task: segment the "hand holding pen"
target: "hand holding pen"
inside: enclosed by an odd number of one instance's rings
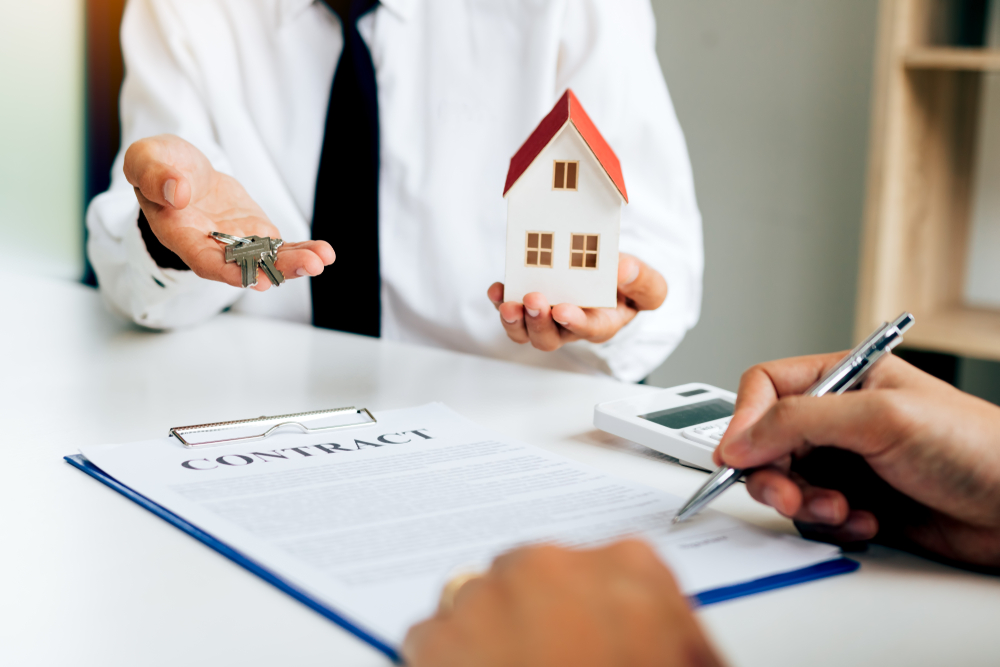
[[[1000,571],[1000,409],[923,372],[890,354],[866,376],[862,390],[816,399],[802,395],[815,380],[840,361],[840,353],[767,361],[748,370],[741,379],[733,426],[716,449],[717,461],[746,470],[746,487],[750,496],[792,519],[804,537],[841,544],[854,544],[872,541]]]
[[[829,394],[840,394],[858,385],[879,359],[902,341],[902,335],[913,323],[913,315],[904,312],[892,322],[883,324],[814,383],[804,394],[810,397],[817,397]],[[693,516],[741,478],[744,470],[727,466],[721,466],[685,504],[674,518],[674,523],[683,521]],[[739,419],[741,405],[738,397],[736,412],[725,436],[738,432],[749,426]],[[731,439],[724,437],[719,449]],[[717,451],[715,456],[716,462],[722,462]],[[744,395],[742,385],[740,395]]]

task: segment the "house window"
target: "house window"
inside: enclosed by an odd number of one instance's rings
[[[599,234],[571,234],[570,268],[591,269],[598,269]]]
[[[553,266],[552,261],[553,237],[555,233],[549,232],[530,231],[526,233],[526,257],[525,262],[526,266],[546,267],[550,268]]]
[[[578,172],[578,161],[554,161],[553,189],[562,190],[577,190]]]

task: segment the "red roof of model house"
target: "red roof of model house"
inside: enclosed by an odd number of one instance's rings
[[[504,191],[504,196],[546,146],[554,138],[567,122],[571,121],[627,203],[628,199],[620,164],[617,157],[584,110],[578,99],[571,89],[567,90],[551,111],[541,122],[511,159]]]

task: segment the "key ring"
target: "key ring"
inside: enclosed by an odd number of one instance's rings
[[[234,236],[216,231],[212,231],[210,234],[214,239],[228,244],[246,244],[250,242],[248,238]]]

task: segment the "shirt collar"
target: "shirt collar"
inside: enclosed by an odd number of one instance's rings
[[[314,3],[321,0],[279,0],[279,27],[296,18],[303,11]],[[411,17],[414,9],[415,0],[380,0],[380,4],[384,6],[402,20],[406,20]]]

